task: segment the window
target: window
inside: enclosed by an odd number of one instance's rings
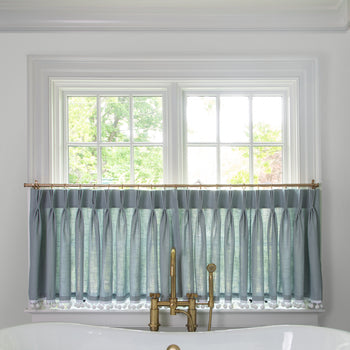
[[[288,148],[283,131],[287,113],[284,109],[286,98],[282,95],[267,94],[263,95],[255,94],[231,94],[227,93],[209,94],[192,94],[186,93],[184,102],[186,106],[185,119],[186,123],[187,177],[189,183],[197,181],[204,183],[223,183],[228,184],[233,183],[237,184],[248,183],[283,183],[283,156],[284,148]]]
[[[183,58],[179,59],[139,58],[126,59],[116,58],[101,59],[90,57],[62,57],[30,56],[28,60],[29,101],[28,110],[28,181],[38,180],[42,182],[68,182],[68,158],[65,126],[62,122],[68,96],[81,97],[122,97],[132,94],[136,97],[155,96],[162,96],[163,140],[143,145],[154,152],[154,147],[162,147],[161,155],[163,164],[162,182],[173,183],[183,183],[199,180],[188,165],[189,157],[193,157],[195,142],[186,139],[186,98],[216,96],[216,113],[221,113],[217,106],[222,109],[221,99],[228,96],[248,99],[250,118],[254,119],[254,99],[271,98],[281,104],[282,125],[280,130],[282,141],[264,142],[254,140],[254,134],[251,134],[249,144],[231,140],[229,147],[235,147],[236,153],[243,153],[246,164],[242,166],[243,170],[249,168],[249,182],[264,182],[272,180],[259,178],[259,167],[263,169],[256,154],[260,150],[266,151],[266,147],[275,147],[274,157],[282,160],[282,170],[274,173],[285,182],[309,182],[313,179],[320,179],[320,162],[317,111],[317,60],[308,58],[265,58],[239,59]],[[218,134],[214,144],[204,140],[202,146],[216,148],[215,163],[211,169],[217,179],[213,182],[224,182],[233,180],[224,176],[225,142],[225,134]],[[113,169],[102,168],[102,156],[96,150],[96,161],[98,166],[95,172],[96,181],[104,181],[102,173],[106,174],[106,182],[113,173]],[[139,181],[134,168],[138,166],[130,160],[130,174],[119,180]],[[140,145],[130,140],[128,144],[122,145],[118,139],[112,146],[115,152],[125,146],[131,150]],[[96,119],[102,117],[96,100]],[[244,154],[242,147],[249,147],[249,162],[246,149]],[[233,170],[234,178],[239,179],[238,171]],[[219,122],[222,130],[226,122]],[[100,150],[107,146],[102,141]],[[254,132],[252,122],[248,127]],[[160,176],[152,181],[161,181]],[[134,154],[130,150],[130,158]]]
[[[278,182],[310,182],[313,178],[320,179],[319,169],[317,103],[317,60],[308,58],[283,57],[275,58],[188,58],[171,59],[134,57],[129,59],[114,58],[29,56],[28,64],[28,182],[60,182],[77,181],[69,176],[69,154],[81,148],[86,151],[89,147],[95,151],[93,169],[87,173],[94,178],[84,179],[80,177],[78,181],[123,182],[136,182],[140,181],[174,183],[199,182],[228,182],[232,181],[271,182],[276,180],[260,178],[259,169],[264,169],[264,157],[258,158],[261,150],[276,158]],[[162,118],[149,139],[135,139],[137,111],[133,106],[138,99],[145,101],[151,97],[157,99]],[[86,113],[91,119],[91,139],[80,139],[69,131],[69,115],[74,119],[73,105],[83,101],[91,104],[93,113]],[[146,160],[136,155],[138,147],[161,149],[157,164],[161,163],[163,171],[157,178],[139,180],[137,159]],[[210,126],[207,139],[197,140],[191,132],[201,126],[201,122],[196,121],[197,113],[191,112],[191,104],[196,102],[201,107],[208,98],[215,127]],[[288,323],[297,313],[293,312],[283,316],[283,312],[277,312],[277,322],[271,314],[250,313],[251,318],[244,324],[251,326],[262,322]],[[263,117],[274,137],[261,137],[256,131],[257,120],[261,119],[260,113],[267,105],[267,101],[271,102],[275,116],[272,122]],[[198,164],[206,164],[200,175],[212,174],[210,179],[198,177],[193,161],[197,149],[209,148],[212,155],[212,164],[208,165],[208,158]],[[112,123],[108,108],[125,112],[123,125],[116,140],[107,130]],[[114,161],[123,149],[129,156],[129,162],[124,162],[124,170],[114,166],[117,162],[107,167],[103,161],[109,150]],[[238,134],[228,133],[227,110],[234,111],[235,107],[240,117],[235,118],[235,127],[241,130]],[[148,314],[135,314],[129,324],[143,327],[147,322]],[[238,170],[225,164],[225,158],[233,159],[232,153],[238,155],[241,162]],[[118,318],[116,314],[110,313],[114,325],[125,325],[125,315]],[[317,316],[304,312],[297,322],[305,322],[305,317],[312,318],[311,322],[317,323]],[[66,317],[61,320],[81,322],[84,318],[77,312],[74,319]],[[45,315],[36,314],[33,319],[45,321]],[[103,313],[100,323],[105,324],[108,313]],[[232,326],[237,317],[233,315],[228,322]],[[233,180],[226,173],[233,174]],[[239,134],[241,138],[230,136]],[[142,166],[147,170],[151,166]],[[242,326],[240,317],[238,326]]]
[[[63,125],[56,130],[66,130],[55,139],[62,138],[61,159],[63,163],[59,168],[63,173],[57,176],[70,183],[160,183],[169,182],[169,178],[173,178],[175,182],[196,183],[222,183],[226,184],[253,183],[277,183],[296,180],[289,176],[288,168],[293,154],[293,145],[287,136],[290,128],[288,102],[292,96],[283,86],[267,87],[259,87],[250,82],[250,87],[232,86],[221,87],[220,82],[215,82],[215,86],[193,87],[188,84],[184,88],[180,82],[160,84],[156,89],[146,85],[152,82],[144,82],[145,90],[130,86],[130,82],[123,82],[123,89],[105,91],[103,85],[94,90],[70,86],[68,92],[63,87],[60,96],[63,104],[62,114],[54,117]],[[170,153],[176,154],[177,162],[170,162]],[[180,92],[175,98],[173,93],[174,89]],[[173,133],[173,137],[166,136]]]
[[[164,96],[156,93],[152,94],[148,93],[139,93],[104,95],[97,94],[80,96],[71,94],[65,97],[65,114],[66,132],[64,145],[64,166],[67,170],[69,183],[158,183],[163,181],[163,106]]]

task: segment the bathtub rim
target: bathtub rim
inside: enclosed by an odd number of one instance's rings
[[[176,330],[167,331],[161,330],[157,332],[151,332],[150,330],[138,329],[119,327],[114,327],[102,325],[94,325],[78,323],[68,322],[36,322],[32,323],[26,323],[3,328],[0,329],[0,333],[5,331],[12,330],[30,328],[39,328],[43,326],[47,326],[51,327],[57,326],[59,327],[72,326],[80,328],[89,328],[104,329],[110,331],[120,331],[130,333],[134,332],[138,333],[157,334],[175,333],[180,334],[194,334],[219,333],[240,332],[256,330],[273,329],[287,330],[296,329],[302,330],[305,329],[311,329],[319,331],[334,332],[341,334],[341,333],[350,337],[350,332],[340,329],[328,327],[308,325],[298,324],[281,324],[252,327],[231,328],[223,329],[218,329],[210,331],[198,331],[194,333],[190,333],[186,331],[174,331]]]

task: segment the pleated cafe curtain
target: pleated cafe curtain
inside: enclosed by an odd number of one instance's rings
[[[185,297],[187,292],[197,293],[200,300],[207,300],[208,288],[206,265],[212,262],[217,265],[214,282],[214,292],[216,300],[231,307],[270,306],[274,307],[319,305],[322,300],[322,283],[320,257],[319,189],[288,189],[204,190],[181,189],[153,190],[41,189],[32,189],[30,203],[30,251],[29,298],[31,307],[46,307],[61,303],[78,306],[96,304],[112,307],[127,303],[134,305],[146,301],[150,293],[160,293],[162,299],[168,299],[170,292],[170,249],[175,246],[177,254],[177,297]]]

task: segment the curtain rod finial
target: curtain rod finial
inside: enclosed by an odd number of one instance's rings
[[[315,189],[319,187],[319,183],[316,183],[314,179],[312,179],[311,186],[312,184],[312,189]]]

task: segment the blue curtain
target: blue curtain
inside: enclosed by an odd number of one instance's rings
[[[321,305],[322,297],[322,283],[320,257],[319,189],[219,190],[203,190],[181,189],[158,190],[32,189],[30,211],[30,252],[29,299],[32,307],[44,307],[65,303],[76,306],[97,305],[104,308],[118,307],[118,305],[136,305],[148,299],[150,293],[160,293],[162,299],[168,299],[170,291],[169,265],[170,261],[170,249],[175,246],[177,253],[177,297],[185,297],[187,293],[197,293],[200,300],[206,300],[208,292],[206,265],[212,262],[217,265],[214,282],[216,300],[231,307],[265,307]]]

